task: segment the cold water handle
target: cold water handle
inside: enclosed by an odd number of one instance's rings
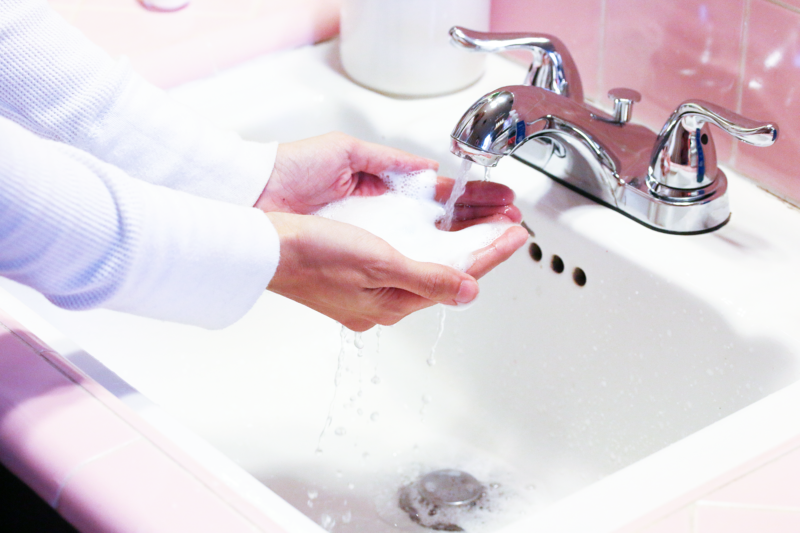
[[[584,100],[582,85],[576,64],[563,42],[555,36],[539,33],[498,33],[473,31],[455,25],[449,32],[453,44],[466,50],[478,52],[502,52],[514,50],[527,50],[533,53],[533,61],[525,79],[524,84],[543,88],[564,96],[583,104]]]
[[[648,182],[652,191],[660,195],[700,190],[711,186],[717,178],[718,172],[714,144],[708,124],[713,124],[741,141],[755,146],[764,147],[772,145],[777,138],[778,128],[774,124],[752,120],[720,106],[700,100],[688,100],[680,105],[673,113],[660,131],[654,146],[648,171]]]

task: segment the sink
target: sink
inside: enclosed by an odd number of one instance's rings
[[[227,481],[255,479],[246,496],[281,523],[292,520],[291,531],[385,532],[424,531],[393,504],[398,489],[426,473],[443,468],[464,470],[491,488],[492,501],[470,519],[468,531],[615,531],[800,431],[791,407],[800,397],[800,307],[792,300],[800,294],[799,212],[727,169],[733,216],[729,225],[711,234],[687,237],[659,234],[590,201],[507,157],[490,176],[514,188],[531,241],[481,281],[480,299],[464,312],[438,306],[415,314],[397,324],[355,335],[330,319],[267,292],[244,319],[223,331],[210,331],[105,311],[70,313],[55,308],[36,293],[4,279],[1,294],[20,302],[46,325],[32,326],[33,331],[130,404],[153,406],[211,447]],[[425,99],[392,99],[357,86],[340,71],[336,41],[262,58],[172,91],[173,96],[217,123],[250,139],[290,141],[336,130],[439,160],[442,174],[454,176],[461,162],[449,153],[449,130],[477,96],[524,78],[523,68],[502,58],[488,57],[487,74],[476,84],[454,95]]]

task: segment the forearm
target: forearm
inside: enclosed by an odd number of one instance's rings
[[[68,309],[108,308],[151,317],[215,328],[231,324],[245,313],[266,288],[277,266],[279,245],[276,231],[260,211],[205,199],[131,179],[120,170],[74,148],[37,137],[5,119],[0,119],[0,274],[35,288],[56,304]]]
[[[148,182],[206,197],[246,206],[253,206],[271,174],[277,145],[246,142],[233,133],[220,130],[207,124],[172,100],[161,90],[147,83],[132,71],[125,60],[115,61],[54,12],[44,0],[5,0],[0,3],[0,115],[20,124],[42,137],[70,144],[122,169],[129,175]]]

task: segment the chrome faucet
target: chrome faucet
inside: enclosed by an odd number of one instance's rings
[[[623,88],[613,89],[608,93],[614,102],[613,114],[606,113],[584,102],[580,79],[574,62],[563,44],[556,37],[540,34],[481,33],[455,27],[450,32],[453,42],[469,50],[488,52],[525,48],[534,52],[534,61],[523,85],[503,87],[483,96],[468,109],[451,133],[451,151],[460,157],[487,167],[496,166],[499,160],[508,155],[544,173],[560,183],[653,229],[674,234],[695,234],[713,231],[727,223],[730,217],[726,175],[717,166],[715,149],[709,123],[744,142],[756,146],[769,146],[776,140],[778,131],[776,125],[753,121],[714,104],[698,100],[689,100],[678,106],[658,134],[643,126],[630,123],[633,105],[642,98],[636,91]]]

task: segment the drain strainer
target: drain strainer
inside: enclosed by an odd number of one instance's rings
[[[464,531],[457,523],[477,505],[486,493],[485,487],[475,478],[466,472],[455,470],[439,470],[427,474],[418,480],[401,488],[399,495],[399,506],[414,522],[431,529],[443,531]]]

